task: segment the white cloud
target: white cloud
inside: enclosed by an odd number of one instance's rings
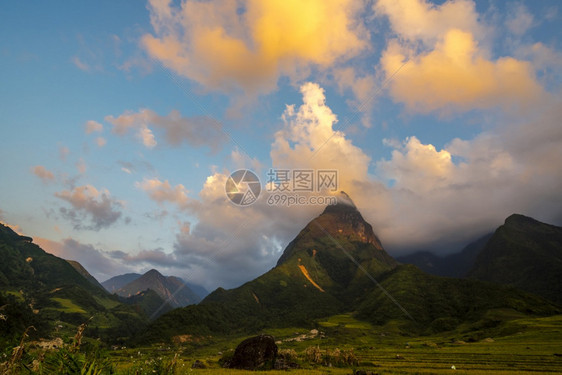
[[[53,173],[45,168],[44,166],[39,165],[37,166],[33,166],[31,170],[34,175],[41,179],[43,183],[49,183],[54,181],[55,177]]]
[[[395,187],[400,188],[412,189],[418,192],[430,190],[448,183],[448,179],[454,166],[451,159],[451,154],[445,150],[437,151],[433,145],[424,145],[414,136],[405,140],[404,144],[396,147],[392,154],[392,159],[388,161],[382,161],[377,164],[385,177],[395,181]]]
[[[516,35],[520,36],[524,34],[533,26],[534,22],[534,17],[523,4],[517,4],[511,9],[509,13],[506,21],[506,25],[509,31]]]
[[[283,114],[284,128],[275,134],[275,138],[270,155],[273,162],[273,166],[279,168],[295,168],[334,169],[338,170],[343,190],[352,191],[354,181],[364,179],[367,174],[370,159],[362,150],[355,146],[345,136],[344,132],[332,130],[338,119],[325,102],[324,90],[314,83],[306,83],[301,86],[301,92],[303,96],[303,104],[296,110],[294,106],[288,106]]]

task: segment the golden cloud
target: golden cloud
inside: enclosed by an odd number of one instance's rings
[[[248,93],[261,93],[273,90],[280,76],[287,76],[294,80],[304,77],[313,66],[322,69],[331,67],[339,60],[349,59],[366,47],[366,36],[361,25],[354,18],[361,4],[356,0],[311,0],[307,1],[293,0],[245,0],[236,2],[228,0],[208,2],[184,1],[180,8],[174,7],[167,1],[151,0],[150,4],[151,20],[155,33],[143,35],[142,43],[150,56],[158,60],[166,67],[181,75],[196,81],[208,89],[226,91],[241,89]]]
[[[544,95],[544,91],[536,79],[533,67],[529,62],[509,57],[503,57],[494,61],[486,58],[471,33],[452,28],[446,34],[441,42],[437,42],[433,50],[417,55],[408,48],[395,42],[389,44],[381,59],[382,68],[387,76],[393,75],[408,59],[408,66],[395,76],[390,86],[390,92],[395,100],[405,103],[408,109],[423,112],[445,109],[468,110],[476,108],[483,109],[499,106],[503,107],[524,106],[539,101]]]

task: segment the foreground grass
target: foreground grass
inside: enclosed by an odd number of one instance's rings
[[[246,337],[194,337],[179,345],[161,344],[138,348],[115,347],[101,350],[96,340],[87,340],[79,351],[63,350],[44,354],[30,343],[26,346],[26,352],[10,373],[58,373],[47,371],[72,360],[77,363],[78,372],[67,371],[63,373],[80,373],[105,374],[272,374],[289,372],[293,374],[352,374],[355,369],[365,370],[380,374],[440,374],[448,373],[477,375],[482,374],[515,374],[562,373],[562,316],[542,318],[532,318],[521,316],[492,328],[461,327],[457,330],[432,336],[412,337],[405,335],[400,322],[392,322],[384,326],[373,326],[345,314],[331,317],[317,324],[318,332],[300,328],[273,329],[262,332],[275,336],[280,350],[290,351],[295,354],[293,361],[301,367],[287,371],[275,371],[261,372],[224,369],[219,366],[219,359],[225,354],[231,352]],[[354,363],[340,368],[336,359],[331,354],[336,348],[354,352]],[[23,364],[32,369],[29,364],[42,356],[50,361],[50,367],[40,366],[28,371]],[[318,349],[322,359],[315,361],[307,357],[306,350],[312,347]],[[192,366],[197,359],[207,368],[195,370]],[[502,315],[511,312],[497,311],[492,313]],[[68,348],[72,348],[73,343],[69,342]]]

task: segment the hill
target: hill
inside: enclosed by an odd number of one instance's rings
[[[532,218],[521,215],[515,214],[506,219],[504,225],[500,226],[494,233],[478,256],[473,267],[468,274],[470,278],[511,285],[549,299],[562,305],[562,228],[540,222]]]

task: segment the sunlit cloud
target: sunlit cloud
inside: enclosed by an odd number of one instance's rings
[[[423,0],[402,0],[398,1],[380,0],[375,3],[376,12],[388,18],[397,38],[389,40],[381,58],[381,68],[387,78],[393,76],[390,83],[390,93],[394,100],[405,104],[408,110],[426,113],[434,111],[466,111],[474,109],[487,109],[499,107],[503,109],[527,108],[544,100],[546,94],[537,80],[534,66],[529,62],[509,56],[491,59],[489,48],[490,41],[486,39],[486,27],[480,22],[473,2],[466,0],[445,2],[441,5],[435,5]],[[399,69],[400,73],[393,77]]]
[[[145,179],[141,182],[135,183],[135,186],[145,191],[151,199],[160,204],[167,202],[177,205],[180,208],[185,208],[189,201],[188,194],[188,190],[181,184],[173,186],[167,181],[161,181],[156,178],[152,179]]]
[[[168,1],[150,1],[151,22],[155,33],[143,35],[142,43],[148,54],[176,73],[193,80],[208,89],[228,92],[241,89],[248,94],[266,93],[275,89],[279,78],[284,75],[295,81],[307,77],[311,68],[327,69],[340,60],[348,60],[366,48],[368,37],[357,14],[363,3],[352,0],[314,0],[310,1],[286,0],[263,1],[259,0],[230,1],[223,0],[211,2],[184,1],[179,8]]]
[[[408,60],[408,66],[395,76],[390,85],[390,93],[396,101],[403,102],[410,111],[428,112],[443,109],[463,110],[464,111],[476,108],[483,109],[497,107],[511,108],[520,107],[525,108],[544,99],[545,93],[536,79],[532,64],[509,57],[500,58],[494,61],[487,59],[470,33],[451,28],[444,37],[443,41],[436,44],[435,49],[430,52],[417,55],[411,50],[406,49],[397,43],[390,43],[381,60],[382,66],[388,77]]]

